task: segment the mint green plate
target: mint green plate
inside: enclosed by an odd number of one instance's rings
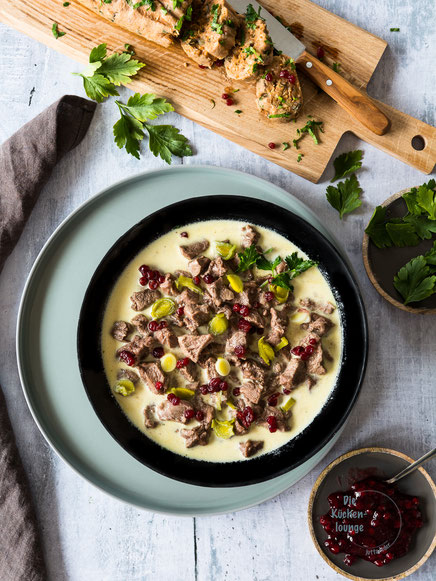
[[[236,488],[203,488],[171,480],[153,471],[134,459],[107,432],[94,413],[81,382],[77,360],[76,339],[78,318],[84,294],[92,274],[107,251],[120,236],[142,218],[164,206],[186,198],[214,194],[226,194],[252,196],[280,205],[303,217],[338,246],[313,213],[293,196],[266,181],[240,172],[215,167],[179,166],[172,168],[144,173],[114,185],[89,200],[69,216],[55,231],[42,250],[28,278],[20,306],[17,330],[17,353],[20,376],[26,399],[35,420],[48,443],[73,469],[102,490],[124,501],[152,511],[182,515],[198,515],[231,512],[255,505],[273,497],[291,486],[313,469],[339,437],[339,433],[317,454],[304,464],[286,474],[263,483]]]

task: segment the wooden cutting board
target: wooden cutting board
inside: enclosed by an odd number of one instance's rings
[[[62,0],[0,0],[0,20],[39,41],[83,63],[87,62],[90,49],[103,42],[107,42],[109,50],[123,50],[125,42],[132,45],[138,58],[146,64],[129,87],[138,92],[154,92],[171,100],[177,112],[299,175],[315,182],[319,180],[342,135],[348,131],[388,153],[426,173],[430,173],[436,162],[436,129],[379,102],[379,106],[392,121],[391,130],[385,136],[377,136],[356,122],[331,99],[301,74],[305,106],[296,123],[278,124],[262,118],[256,109],[254,86],[248,82],[230,82],[225,78],[223,67],[205,71],[189,60],[179,46],[164,49],[105,20],[72,0],[68,8],[62,7]],[[310,51],[315,53],[319,45],[325,49],[327,63],[340,62],[342,74],[364,92],[369,81],[387,45],[385,41],[363,30],[307,0],[282,0],[278,8],[276,0],[263,0],[264,7],[279,16],[289,25]],[[292,147],[286,151],[282,150],[282,142],[292,142],[298,128],[306,123],[308,114],[325,123],[320,145],[315,145],[309,135],[304,137],[298,152]],[[221,98],[225,88],[230,86],[239,90],[235,95],[235,106],[227,107]],[[60,30],[68,34],[56,40],[51,33],[52,22],[57,22]],[[421,135],[422,151],[412,148],[412,138]],[[277,143],[277,148],[273,151],[266,146],[270,142]],[[299,152],[305,155],[299,164],[296,160]],[[236,108],[243,112],[239,115],[235,113]]]

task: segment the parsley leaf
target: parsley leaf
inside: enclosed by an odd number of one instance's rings
[[[418,244],[419,240],[416,234],[415,229],[412,224],[388,222],[386,225],[386,230],[394,245],[398,247],[414,246],[414,245]]]
[[[129,98],[126,105],[116,100],[117,105],[121,107],[124,111],[129,113],[138,120],[142,122],[153,120],[158,116],[165,113],[174,111],[173,106],[163,98],[158,98],[154,93],[147,93],[142,95],[136,93]]]
[[[260,256],[256,262],[256,265],[259,269],[264,270],[269,270],[274,271],[277,266],[279,265],[282,260],[280,256],[277,256],[274,261],[270,261],[266,258],[264,256]]]
[[[114,125],[113,130],[115,141],[117,145],[120,149],[125,147],[126,151],[138,159],[140,159],[139,150],[140,143],[144,136],[142,123],[136,119],[128,115],[124,114],[120,107],[121,117]]]
[[[239,272],[245,271],[255,265],[257,261],[261,256],[257,250],[254,244],[242,251],[238,253],[239,260],[239,264],[237,270]]]
[[[349,213],[361,206],[362,202],[360,196],[362,190],[355,175],[354,174],[343,182],[339,182],[336,187],[332,186],[328,186],[326,195],[327,199],[331,206],[339,212],[340,219],[343,219],[344,214]]]
[[[295,252],[285,258],[285,262],[286,262],[293,278],[304,272],[313,266],[317,266],[316,262],[309,259],[304,259],[298,256],[298,252]]]
[[[104,59],[98,70],[98,74],[103,75],[112,83],[117,86],[131,82],[131,77],[135,75],[145,65],[136,60],[131,58],[132,55],[125,53],[114,53],[105,59]]]
[[[89,63],[93,63],[97,62],[102,61],[106,58],[107,54],[107,43],[103,43],[93,48],[90,53],[89,59]]]
[[[101,103],[106,97],[119,95],[114,85],[107,79],[103,76],[98,74],[94,74],[89,77],[83,75],[79,75],[83,77],[84,88],[87,96],[91,99]]]
[[[417,235],[422,239],[430,239],[432,236],[432,234],[436,234],[436,220],[429,220],[426,216],[422,215],[409,214],[403,218],[404,222],[408,223],[412,225]]]
[[[431,271],[427,263],[426,257],[421,255],[413,259],[400,269],[394,278],[394,285],[403,298],[405,304],[423,300],[436,292],[436,275],[431,275]]]
[[[335,159],[333,163],[335,171],[335,175],[331,181],[333,182],[344,177],[349,174],[354,172],[361,168],[362,164],[363,151],[361,150],[350,151],[350,152],[341,154]]]
[[[386,208],[381,206],[377,206],[374,211],[370,221],[365,231],[372,241],[378,248],[391,247],[392,245],[392,241],[386,229]]]
[[[318,131],[322,133],[324,132],[323,127],[323,121],[316,121],[310,118],[303,127],[299,129],[297,129],[297,133],[298,137],[293,140],[293,144],[297,150],[299,148],[298,143],[304,136],[305,134],[309,134],[312,138],[316,146],[319,144],[319,140]]]
[[[425,185],[423,185],[418,188],[417,195],[417,201],[420,207],[424,209],[428,214],[429,220],[436,220],[436,192],[430,188]]]
[[[259,19],[264,20],[264,19],[261,15],[260,17],[261,8],[259,5],[259,12],[256,12],[256,11],[251,4],[248,4],[245,15],[245,19],[247,27],[252,29],[256,29],[256,21]]]
[[[223,27],[222,23],[219,22],[219,17],[221,12],[220,5],[218,4],[214,4],[211,9],[213,16],[211,27],[212,30],[221,35],[223,34]]]
[[[436,266],[436,241],[435,241],[432,248],[424,255],[427,265]]]
[[[58,23],[54,22],[52,26],[52,33],[55,38],[56,39],[57,39],[65,35],[66,33],[67,32],[62,32],[58,30]]]
[[[291,283],[292,278],[291,274],[287,271],[283,273],[281,273],[273,277],[271,284],[280,287],[284,288],[288,290],[293,291],[294,287]]]
[[[154,156],[158,157],[159,156],[170,165],[173,154],[180,157],[193,155],[192,150],[188,143],[188,139],[180,133],[178,129],[170,125],[153,125],[145,124],[144,126],[149,134],[149,147]]]

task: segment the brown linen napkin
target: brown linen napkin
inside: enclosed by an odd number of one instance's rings
[[[49,178],[56,163],[68,152],[80,143],[87,131],[94,113],[96,104],[80,97],[68,95],[60,99],[23,127],[0,147],[0,274],[7,257],[14,248],[42,188]],[[0,581],[45,581],[47,576],[26,478],[17,449],[3,394],[0,388]]]

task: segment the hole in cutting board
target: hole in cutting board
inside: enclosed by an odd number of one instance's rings
[[[420,151],[424,149],[426,145],[425,139],[420,135],[416,135],[411,139],[411,144],[414,150]]]

